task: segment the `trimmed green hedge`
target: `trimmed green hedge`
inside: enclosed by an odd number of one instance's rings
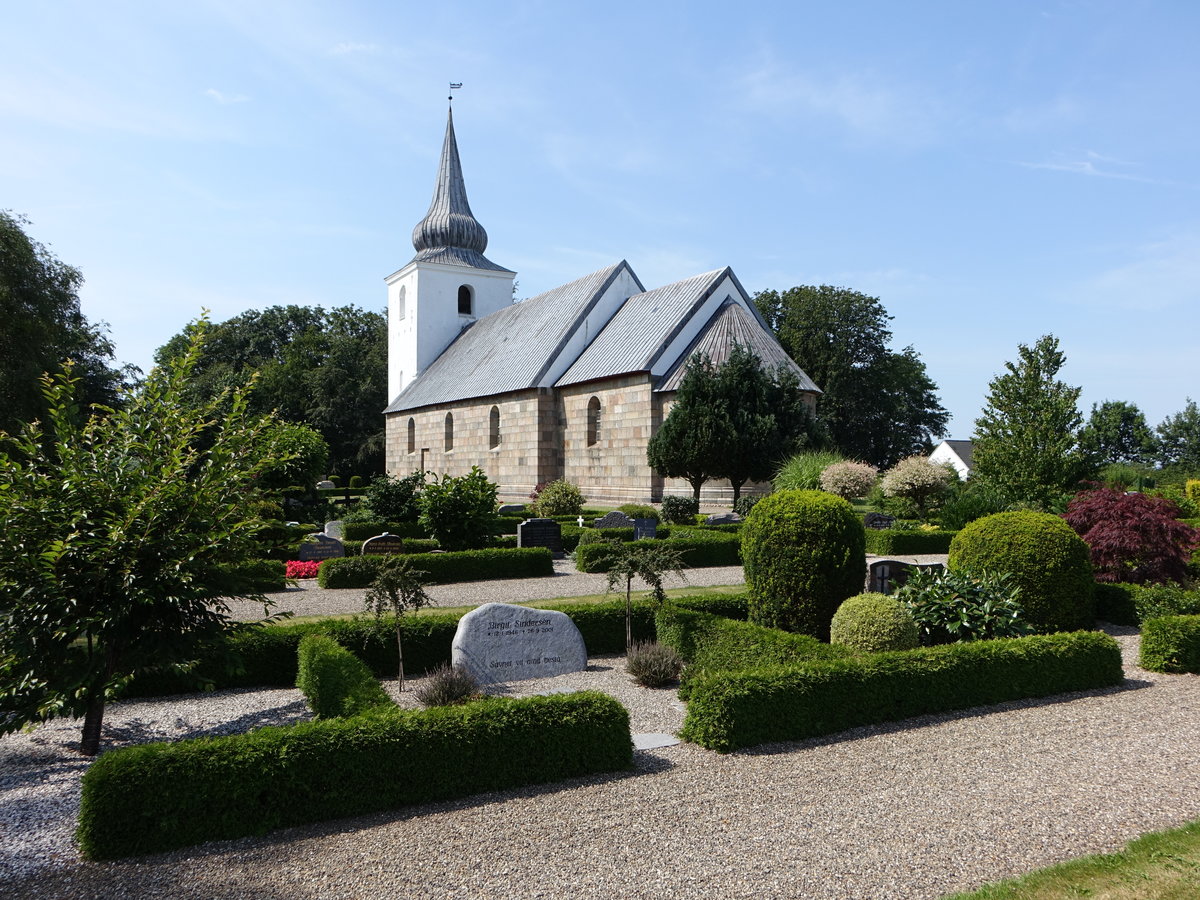
[[[602,544],[615,540],[627,543],[635,541],[635,529],[631,527],[612,527],[600,529],[585,526],[581,530],[578,545],[595,544]],[[664,540],[672,536],[672,526],[656,525],[655,539]]]
[[[248,625],[206,652],[187,673],[170,670],[140,673],[127,685],[123,696],[156,696],[197,691],[202,686],[218,689],[263,686],[291,686],[296,683],[298,646],[305,635],[325,634],[360,658],[376,677],[395,677],[399,666],[393,618],[384,616],[378,629],[372,619],[328,619],[300,624]],[[462,613],[435,613],[401,618],[406,675],[418,675],[450,662],[451,644]],[[590,655],[625,652],[624,601],[615,599],[607,603],[542,602],[532,608],[553,609],[567,614],[579,629]],[[744,620],[748,610],[745,594],[721,594],[674,598],[672,605]],[[634,598],[633,623],[635,640],[651,640],[655,635],[653,607],[643,598]]]
[[[691,568],[741,565],[740,540],[737,535],[713,531],[703,532],[696,529],[678,528],[663,545],[679,551],[684,565]],[[581,543],[576,550],[576,568],[582,572],[607,572],[611,567],[613,557],[616,551],[611,543]],[[634,543],[649,544],[649,539]],[[624,529],[610,529],[615,531]]]
[[[367,666],[356,656],[328,636],[308,633],[300,642],[298,650],[298,670],[296,685],[304,694],[316,718],[348,717],[376,708],[395,705]]]
[[[787,632],[725,617],[719,610],[699,610],[676,603],[664,607],[655,618],[657,641],[674,648],[688,664],[681,681],[680,698],[687,700],[690,694],[690,685],[697,679],[705,675],[774,665],[791,664],[817,659],[838,659],[852,655],[848,649],[822,642],[808,635]]]
[[[414,568],[427,572],[426,584],[549,576],[553,574],[553,554],[546,548],[532,548],[502,548],[434,553],[416,553],[404,555]],[[323,588],[367,588],[372,583],[385,556],[369,554],[364,556],[333,559],[322,562],[318,571],[318,585]]]
[[[1146,619],[1142,626],[1139,665],[1148,670],[1174,674],[1189,673],[1200,674],[1200,615],[1179,615]]]
[[[717,672],[698,677],[691,682],[688,709],[681,737],[722,752],[774,741],[795,740],[843,731],[850,728],[933,713],[1121,684],[1123,676],[1119,646],[1110,636],[1095,632],[1077,632],[955,644],[736,672]]]
[[[522,699],[492,698],[464,705],[416,711],[380,708],[356,717],[264,728],[250,734],[127,747],[101,755],[84,774],[77,839],[86,858],[99,860],[161,852],[206,841],[230,839],[312,822],[353,816],[497,790],[631,768],[632,754],[628,713],[615,699],[593,691]]]
[[[212,579],[215,586],[226,596],[238,596],[244,592],[278,592],[286,589],[286,564],[283,560],[265,559],[252,559],[237,563],[221,564],[217,566]]]
[[[385,533],[404,538],[428,538],[428,534],[423,527],[416,522],[375,522],[348,522],[343,524],[342,530],[344,539],[362,541]]]
[[[882,556],[933,554],[946,554],[957,531],[940,531],[936,532],[916,530],[886,529],[869,529],[865,530],[866,540],[866,554]]]
[[[1145,585],[1097,583],[1095,588],[1096,618],[1116,624],[1134,626],[1156,617],[1200,614],[1200,590],[1190,590],[1177,585]]]

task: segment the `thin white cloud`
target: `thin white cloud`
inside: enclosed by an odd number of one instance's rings
[[[1077,284],[1069,290],[1067,298],[1075,303],[1097,309],[1131,310],[1141,312],[1154,312],[1173,309],[1184,315],[1200,307],[1200,233],[1189,233],[1141,246],[1131,252],[1129,261],[1107,269]]]
[[[379,51],[379,45],[372,43],[367,43],[344,41],[337,44],[329,50],[330,55],[336,56],[353,55],[373,54]]]
[[[226,94],[214,88],[209,88],[203,93],[212,99],[217,103],[221,105],[227,105],[248,102],[250,98],[241,94]]]

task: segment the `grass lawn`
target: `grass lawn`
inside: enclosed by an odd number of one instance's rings
[[[1018,878],[985,886],[974,892],[956,894],[944,900],[1073,900],[1078,897],[1096,900],[1194,900],[1200,896],[1200,820],[1177,829],[1148,834],[1129,843],[1123,851],[1113,854],[1084,857],[1034,872]]]

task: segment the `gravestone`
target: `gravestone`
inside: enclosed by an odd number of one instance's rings
[[[926,571],[933,572],[942,571],[945,567],[941,563],[923,564],[907,563],[891,559],[883,559],[871,563],[868,568],[868,577],[867,590],[876,593],[890,594],[905,584],[913,571]]]
[[[708,525],[714,525],[735,524],[743,521],[742,517],[737,513],[729,512],[730,513],[714,514],[709,514],[704,522]]]
[[[316,490],[331,490],[336,489],[336,485],[331,480],[321,480],[316,485]]]
[[[308,536],[312,540],[307,540],[300,545],[297,554],[297,559],[301,561],[317,561],[335,558],[341,558],[345,556],[344,546],[340,540],[320,533],[315,533]]]
[[[607,528],[633,527],[634,522],[629,516],[618,510],[614,510],[599,518],[595,519],[593,527],[600,529]]]
[[[343,531],[343,520],[333,520],[325,522],[324,532],[327,536],[341,540],[344,536]]]
[[[634,536],[635,540],[656,538],[658,521],[651,518],[633,518]]]
[[[882,530],[892,528],[895,522],[895,517],[876,512],[867,512],[864,517],[864,526],[871,529]]]
[[[533,518],[521,522],[517,528],[517,544],[518,548],[531,547],[546,547],[550,549],[556,554],[564,554],[561,525],[553,519],[539,518]]]
[[[362,544],[362,554],[400,554],[405,552],[403,539],[399,536],[385,533],[368,539]]]
[[[584,670],[587,666],[587,652],[582,636],[573,621],[565,614],[557,611],[541,610],[501,603],[487,603],[462,616],[452,643],[452,665],[465,667],[482,683],[549,677]]]
[[[502,516],[524,514],[526,511],[526,506],[523,504],[504,504],[499,507],[496,514]]]

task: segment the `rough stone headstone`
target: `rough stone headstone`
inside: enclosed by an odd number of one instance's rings
[[[633,518],[634,536],[635,540],[656,538],[658,521],[651,518]]]
[[[316,485],[316,489],[321,490],[332,490],[336,488],[336,485],[331,480],[321,480]]]
[[[521,522],[517,528],[517,544],[518,548],[531,547],[547,547],[557,554],[564,553],[561,525],[553,519],[539,518],[533,518]]]
[[[742,517],[737,513],[729,512],[730,513],[711,514],[706,517],[705,524],[712,525],[735,524],[739,523],[743,521]]]
[[[600,529],[607,528],[633,527],[634,522],[629,516],[618,510],[608,512],[603,516],[595,519],[593,527]]]
[[[526,506],[523,504],[505,504],[498,507],[497,514],[502,516],[509,515],[515,515],[524,514],[526,511]]]
[[[335,558],[341,558],[345,556],[344,546],[340,540],[321,533],[314,533],[309,535],[310,539],[301,544],[298,550],[297,557],[300,561],[316,561]]]
[[[325,522],[324,531],[325,535],[340,540],[344,538],[343,527],[343,520],[333,520]]]
[[[895,522],[895,517],[876,512],[867,512],[864,517],[864,526],[871,529],[882,530],[892,528]]]
[[[405,552],[403,539],[399,536],[388,533],[368,538],[362,545],[362,554],[399,554]]]
[[[555,676],[585,669],[587,665],[587,652],[582,636],[573,621],[564,613],[499,603],[487,603],[462,616],[452,643],[452,665],[464,667],[483,683],[520,680]]]

